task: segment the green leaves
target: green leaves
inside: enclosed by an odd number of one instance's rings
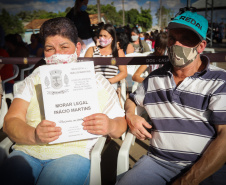
[[[17,33],[21,34],[25,32],[24,28],[23,27],[22,21],[20,20],[18,16],[14,15],[10,15],[5,9],[2,9],[2,11],[0,15],[0,23],[3,28],[5,32],[5,35],[9,34],[13,34]]]

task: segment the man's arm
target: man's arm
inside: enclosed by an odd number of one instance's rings
[[[197,185],[205,179],[214,173],[222,167],[226,162],[226,125],[216,125],[216,128],[217,136],[211,143],[203,154],[201,158],[192,166],[190,170],[174,182],[173,185],[189,185],[187,184]]]
[[[138,139],[143,140],[147,138],[152,138],[151,134],[146,130],[146,128],[150,129],[151,127],[151,125],[143,118],[139,116],[135,115],[136,104],[131,100],[129,99],[127,99],[125,104],[126,118],[127,123],[129,126],[131,131]]]

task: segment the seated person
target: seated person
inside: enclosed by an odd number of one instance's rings
[[[119,181],[116,185],[135,185],[139,184],[164,185],[168,184],[177,185],[199,185],[226,185],[226,108],[225,104],[226,100],[226,71],[214,66],[210,64],[209,58],[205,56],[200,56],[207,44],[206,39],[206,35],[208,27],[208,21],[202,16],[194,12],[184,10],[168,24],[168,54],[170,62],[150,73],[148,77],[140,84],[135,92],[131,94],[125,105],[126,119],[132,133],[139,139],[143,140],[149,137],[150,143],[148,153],[141,158]],[[137,104],[145,108],[151,120],[152,126],[142,118],[135,114],[135,108]],[[150,134],[145,128],[151,128]]]
[[[148,56],[163,56],[167,54],[167,46],[168,38],[166,33],[159,33],[157,37],[156,36],[155,49],[154,53],[153,53]],[[156,64],[152,64],[150,65],[141,65],[136,71],[132,77],[132,79],[133,81],[141,83],[144,79],[141,75],[147,70],[148,72],[149,73],[160,67],[162,65]]]
[[[15,143],[14,148],[9,157],[2,166],[0,173],[2,175],[1,182],[8,184],[46,184],[50,185],[65,184],[89,184],[90,160],[90,152],[97,139],[92,139],[56,144],[47,144],[59,138],[62,129],[50,120],[45,120],[43,102],[41,88],[38,88],[40,84],[40,68],[38,67],[31,75],[26,78],[18,88],[10,108],[5,118],[3,129]],[[121,108],[114,90],[108,81],[101,74],[95,74],[98,91],[99,102],[101,113],[97,113],[84,118],[83,129],[93,134],[102,135],[108,135],[114,138],[118,138],[125,132],[127,125],[124,116],[124,110]],[[44,44],[44,48],[45,60],[50,64],[65,63],[65,59],[69,56],[68,62],[76,62],[81,50],[81,45],[77,40],[78,37],[76,28],[69,18],[61,17],[48,20],[42,25],[40,31]],[[65,56],[65,58],[61,57],[57,58],[60,54]]]
[[[0,64],[0,71],[1,79],[4,80],[5,80],[12,77],[14,75],[13,66],[12,64]],[[13,88],[14,80],[9,80],[11,81],[6,82],[4,88],[6,95],[7,93],[11,93],[13,92]],[[0,47],[0,57],[9,57],[9,55],[6,50]]]
[[[31,43],[28,45],[29,53],[29,57],[43,57],[44,53],[44,49],[42,43],[41,44],[39,37],[41,36],[38,34],[32,34],[30,39]]]
[[[0,77],[0,109],[1,107],[2,96],[3,94],[2,83],[1,76]]]
[[[125,32],[121,32],[116,34],[117,38],[117,47],[118,49],[122,49],[125,55],[130,53],[134,53],[134,48],[130,42],[129,43],[129,39],[126,33]]]
[[[131,43],[135,50],[133,51],[136,53],[140,53],[149,52],[150,50],[150,49],[148,45],[145,41],[146,40],[141,40],[141,39],[139,35],[140,33],[136,27],[135,27],[131,29],[131,38],[132,42]]]

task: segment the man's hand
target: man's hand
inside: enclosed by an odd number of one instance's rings
[[[60,127],[56,127],[56,123],[46,120],[42,120],[38,125],[35,130],[35,140],[37,144],[45,144],[53,141],[59,138],[60,135],[62,134],[61,129]]]
[[[150,129],[152,126],[143,118],[134,114],[126,114],[126,120],[129,126],[131,131],[138,139],[143,140],[147,139],[148,138],[152,138],[152,136],[146,129],[146,128]]]
[[[105,135],[109,134],[112,128],[111,129],[110,118],[106,115],[101,113],[98,113],[91,115],[84,118],[83,119],[84,122],[81,124],[84,126],[83,129],[88,131],[89,133],[99,135]]]

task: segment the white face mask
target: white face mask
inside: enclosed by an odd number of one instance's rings
[[[131,36],[132,41],[135,42],[138,38],[140,36],[136,35],[132,35],[134,36]]]
[[[45,57],[44,59],[48,65],[51,64],[57,64],[61,63],[63,64],[68,63],[77,62],[77,53],[76,50],[74,54],[55,54],[49,57]]]
[[[101,37],[99,40],[100,45],[103,47],[105,47],[109,45],[110,43],[111,45],[112,39],[113,38],[106,39]]]

